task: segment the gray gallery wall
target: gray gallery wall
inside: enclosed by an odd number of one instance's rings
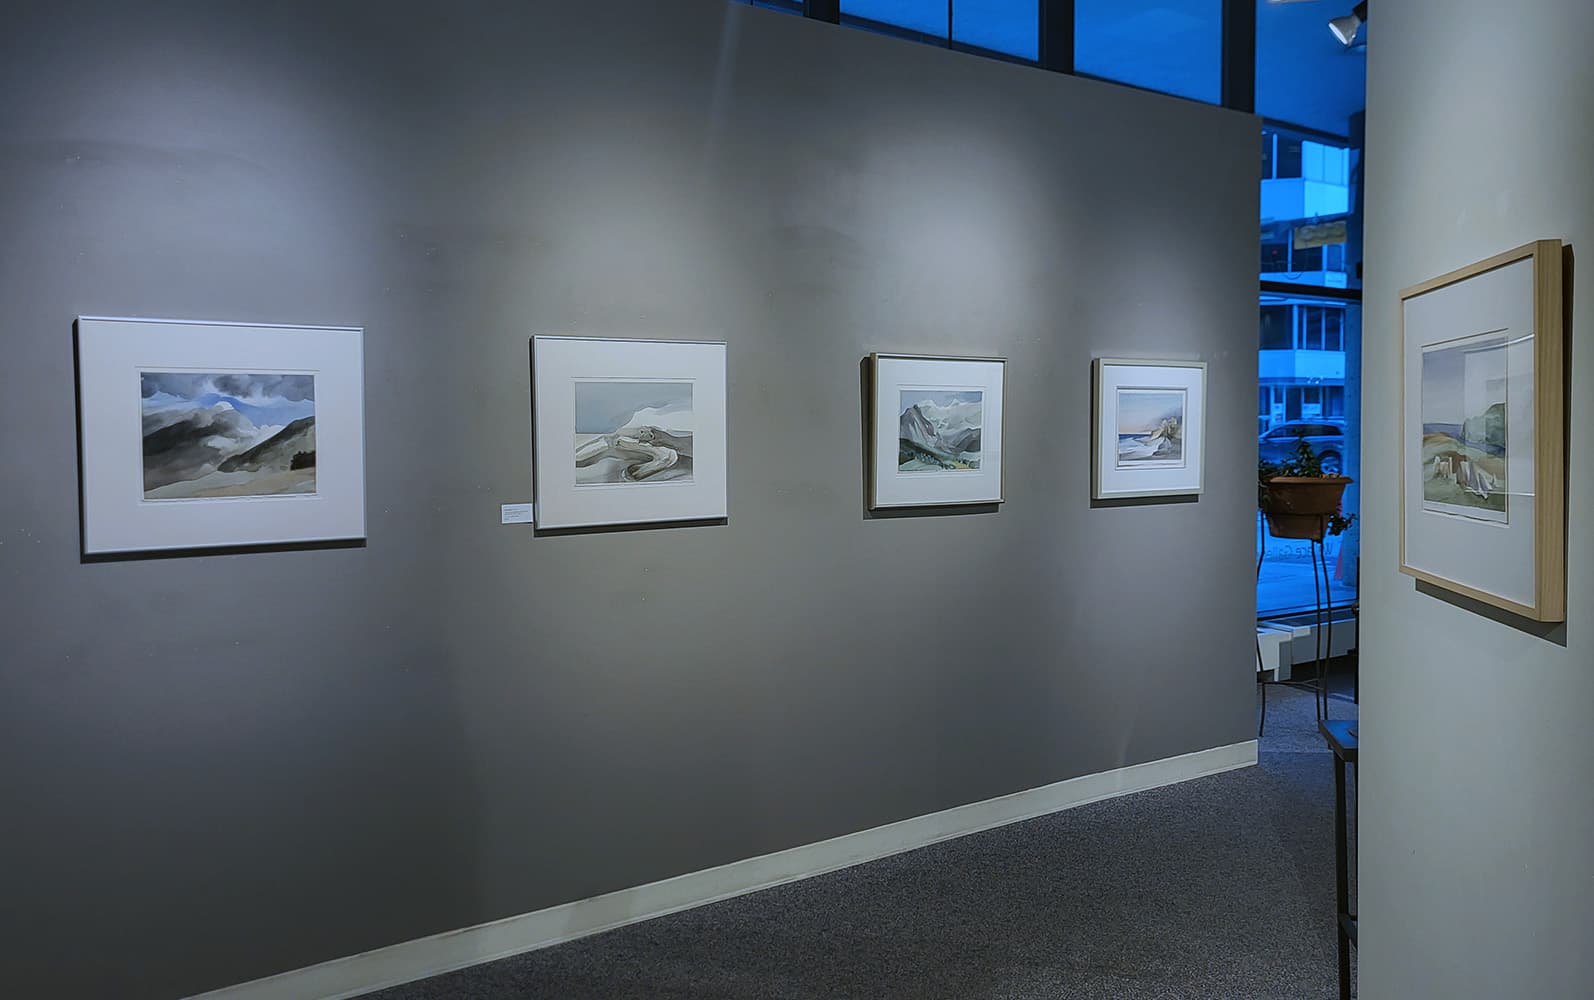
[[[1588,179],[1594,172],[1594,70],[1594,7],[1581,0],[1500,5],[1481,0],[1412,0],[1380,6],[1369,52],[1364,394],[1363,584],[1360,929],[1360,993],[1370,999],[1420,997],[1491,1000],[1502,997],[1582,1000],[1594,995],[1594,740],[1589,739],[1594,701],[1594,467],[1590,460],[1594,399],[1594,203]],[[1539,238],[1559,238],[1572,247],[1568,444],[1568,622],[1553,626],[1532,625],[1424,586],[1398,573],[1399,363],[1398,290]]]
[[[0,491],[0,753],[7,987],[26,995],[157,997],[202,990],[1047,783],[1251,738],[1257,122],[1248,116],[708,0],[636,3],[24,3],[0,35],[0,322],[6,488]],[[71,321],[79,313],[365,326],[370,544],[364,548],[80,563]],[[731,425],[728,525],[551,537],[497,524],[499,503],[530,499],[529,338],[537,332],[728,340]],[[1007,505],[995,514],[867,519],[863,513],[859,362],[872,350],[1008,356]],[[1208,492],[1199,502],[1092,509],[1088,497],[1089,361],[1100,354],[1209,360]]]

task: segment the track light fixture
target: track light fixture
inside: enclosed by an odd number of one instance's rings
[[[1361,28],[1366,22],[1368,17],[1368,0],[1363,0],[1355,6],[1350,14],[1331,19],[1329,23],[1330,30],[1341,43],[1348,47],[1354,43]]]

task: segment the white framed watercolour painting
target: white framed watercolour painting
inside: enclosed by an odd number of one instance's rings
[[[999,503],[1004,499],[1002,467],[1005,360],[994,358],[959,358],[875,353],[870,356],[871,381],[868,503],[871,509]]]
[[[536,524],[543,529],[722,519],[727,516],[727,455],[726,350],[724,343],[537,336],[533,343],[533,383],[535,430]]]
[[[1206,363],[1198,361],[1155,361],[1097,358],[1093,365],[1092,499],[1196,495],[1203,491]]]
[[[85,317],[77,319],[84,553],[89,555],[156,550],[252,546],[358,539],[365,536],[363,380],[363,335],[360,329]]]

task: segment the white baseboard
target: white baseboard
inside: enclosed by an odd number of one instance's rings
[[[291,1000],[345,998],[537,949],[644,920],[911,850],[927,845],[1093,802],[1257,764],[1258,746],[1254,740],[1083,776],[693,873],[361,953],[202,994],[193,1000]]]

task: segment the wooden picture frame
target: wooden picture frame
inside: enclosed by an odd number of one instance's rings
[[[1536,241],[1402,290],[1397,325],[1401,359],[1400,571],[1412,578],[1534,621],[1558,622],[1566,619],[1566,559],[1564,255],[1560,240]]]
[[[881,353],[870,354],[867,500],[869,509],[995,505],[1005,501],[1005,479],[1003,457],[1006,358],[962,357]],[[906,404],[914,393],[923,395],[932,415],[918,420],[926,436],[916,445],[904,445],[901,436]],[[922,450],[917,461],[904,461],[904,447]],[[952,409],[976,407],[977,421]]]

